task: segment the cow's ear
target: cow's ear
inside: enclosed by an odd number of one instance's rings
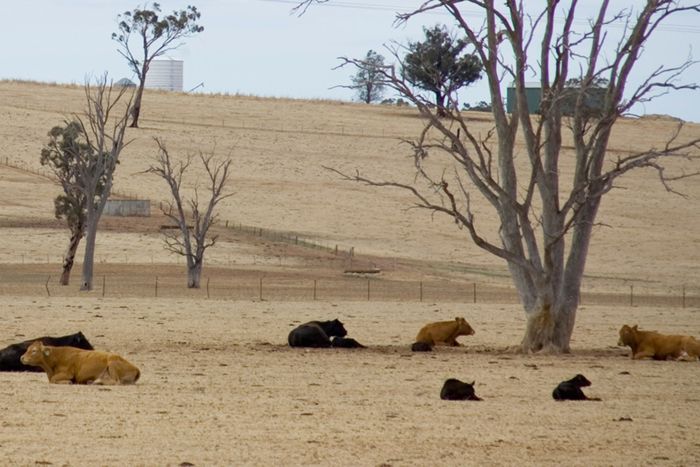
[[[459,321],[461,319],[459,317],[455,317],[455,321]]]
[[[632,326],[632,329],[636,331],[638,329],[638,325],[634,324],[636,325]]]
[[[469,384],[472,386],[475,384],[475,380],[473,380],[472,383]]]

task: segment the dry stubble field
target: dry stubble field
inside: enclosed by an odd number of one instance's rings
[[[57,191],[45,179],[2,165],[0,169],[0,231],[3,241],[0,270],[4,282],[18,281],[2,288],[2,345],[45,334],[58,335],[82,330],[97,348],[119,352],[142,369],[142,379],[133,387],[50,386],[42,374],[0,374],[3,432],[0,455],[8,465],[428,465],[695,465],[700,464],[698,363],[629,361],[628,350],[616,347],[617,331],[622,323],[639,323],[643,328],[700,335],[699,307],[581,306],[570,356],[518,355],[507,351],[522,335],[524,318],[517,305],[434,299],[397,301],[209,299],[201,297],[103,297],[96,293],[46,297],[41,279],[63,247],[66,232],[52,220],[51,199]],[[234,177],[235,201],[222,206],[222,219],[298,234],[331,245],[352,246],[374,261],[405,266],[384,268],[379,280],[443,279],[459,286],[468,280],[508,285],[501,265],[469,246],[447,222],[404,210],[407,200],[398,193],[378,193],[338,181],[320,168],[321,164],[410,177],[404,152],[393,137],[414,134],[420,123],[408,110],[332,103],[148,93],[143,126],[125,154],[117,176],[117,191],[158,200],[165,198],[162,187],[142,174],[153,151],[149,136],[165,136],[181,152],[204,147],[230,148],[238,169]],[[685,284],[692,294],[700,278],[699,183],[685,180],[680,186],[687,199],[665,193],[651,174],[641,173],[604,203],[585,279],[590,291],[616,291],[631,284],[665,294]],[[0,97],[3,144],[0,159],[38,171],[38,155],[47,130],[69,112],[80,110],[80,88],[1,82]],[[346,263],[323,262],[320,253],[235,234],[211,250],[210,261],[223,269],[233,260],[240,270],[338,279]],[[162,251],[158,231],[148,222],[108,221],[99,240],[97,274],[117,268],[124,274],[178,273],[182,267]],[[285,346],[290,327],[307,320],[339,317],[352,336],[370,347],[363,350],[298,350]],[[440,349],[430,354],[413,354],[407,349],[423,322],[465,316],[477,331],[458,348]],[[612,145],[620,151],[658,142],[673,126],[667,119],[623,121]],[[584,373],[594,384],[585,392],[603,402],[557,403],[550,398],[553,386],[577,373]],[[438,391],[448,376],[475,382],[482,403],[441,402]]]

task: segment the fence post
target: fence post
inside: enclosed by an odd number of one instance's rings
[[[102,297],[106,296],[105,295],[106,281],[106,276],[103,275],[102,293]]]
[[[51,276],[49,275],[45,284],[46,292],[47,290],[47,294],[50,298],[50,291],[48,286]]]
[[[263,284],[263,276],[261,276],[259,280],[259,297],[260,301],[263,301],[263,290],[262,292]]]
[[[370,301],[370,283],[371,279],[368,278],[367,281],[367,300]]]
[[[155,297],[158,297],[158,276],[155,276]]]
[[[634,296],[633,291],[634,288],[633,285],[630,285],[630,306],[631,308],[634,304],[634,299],[633,301]]]
[[[207,277],[206,287],[207,295],[208,300],[210,297],[210,292],[209,285],[210,279],[211,278]]]
[[[683,285],[682,288],[682,308],[685,308],[686,306],[686,294],[685,285]]]
[[[477,287],[476,283],[473,283],[473,303],[476,304],[477,302]]]
[[[317,300],[317,281],[318,280],[314,279],[313,292],[313,299],[314,301]]]

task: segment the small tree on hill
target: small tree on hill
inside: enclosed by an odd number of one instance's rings
[[[373,50],[369,50],[364,59],[365,66],[357,70],[356,74],[351,78],[352,82],[352,86],[342,86],[356,90],[359,100],[368,104],[380,101],[383,95],[384,88],[383,77],[379,71],[385,67],[384,61],[384,57]]]
[[[444,26],[437,25],[430,29],[424,28],[425,42],[410,42],[404,59],[402,72],[406,80],[413,85],[434,94],[434,101],[439,116],[446,116],[445,109],[447,96],[453,96],[457,90],[481,78],[482,65],[477,55],[464,53],[468,40],[454,38]]]
[[[60,281],[60,285],[69,285],[70,275],[79,244],[85,233],[86,221],[86,207],[87,199],[84,191],[80,187],[79,165],[84,161],[93,158],[91,146],[85,142],[81,126],[78,121],[71,121],[62,126],[53,127],[48,134],[50,140],[41,152],[40,163],[48,167],[52,170],[63,190],[63,194],[57,196],[54,201],[55,215],[57,219],[64,219],[70,231],[70,240],[64,256]],[[98,181],[97,193],[101,195],[105,184],[104,178]]]
[[[118,16],[118,32],[113,33],[111,38],[119,44],[118,52],[127,60],[128,64],[137,76],[139,83],[133,105],[131,127],[137,128],[141,109],[142,98],[147,74],[152,60],[182,45],[182,40],[204,30],[197,22],[201,15],[197,8],[191,5],[180,11],[175,11],[171,14],[161,16],[160,4],[153,2],[150,8],[136,8],[132,11],[128,11]]]
[[[217,235],[209,236],[209,229],[216,223],[217,217],[215,209],[219,202],[233,194],[224,192],[229,177],[230,159],[223,161],[216,161],[213,154],[205,155],[200,152],[199,158],[207,174],[210,198],[205,207],[200,204],[197,187],[195,187],[193,199],[184,200],[181,192],[182,180],[193,160],[193,155],[189,154],[184,161],[174,164],[164,142],[156,137],[159,153],[156,164],[151,166],[146,172],[156,174],[168,184],[172,198],[163,209],[164,214],[173,221],[177,228],[174,232],[164,230],[166,249],[185,257],[187,266],[187,288],[200,288],[205,251],[216,243]],[[189,214],[185,211],[189,208]]]

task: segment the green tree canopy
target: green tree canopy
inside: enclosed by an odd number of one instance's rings
[[[437,25],[432,28],[424,28],[425,42],[408,42],[408,52],[404,59],[402,72],[408,82],[417,87],[434,94],[438,114],[444,116],[445,100],[457,90],[481,78],[482,67],[481,62],[476,55],[463,53],[469,42],[464,39],[456,39],[449,33],[444,25]]]
[[[111,38],[119,44],[118,52],[127,60],[130,67],[139,79],[139,85],[133,105],[131,127],[138,127],[142,96],[146,78],[150,64],[153,59],[179,47],[184,39],[205,30],[198,22],[201,14],[195,6],[188,5],[184,10],[174,11],[168,15],[161,15],[160,3],[153,2],[149,10],[147,5],[142,8],[136,8],[132,11],[127,11],[118,16],[118,32],[113,33]]]
[[[383,95],[385,85],[383,81],[384,75],[380,72],[384,66],[385,68],[384,57],[373,50],[369,50],[364,59],[367,67],[359,68],[356,74],[351,78],[352,82],[351,89],[355,89],[360,100],[368,104],[374,102],[380,101]]]

